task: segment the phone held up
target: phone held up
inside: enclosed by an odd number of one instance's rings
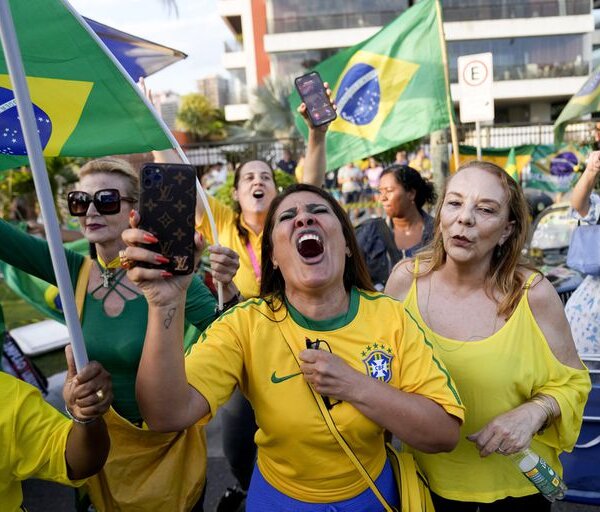
[[[158,243],[145,245],[147,249],[157,252],[169,259],[168,263],[160,264],[139,264],[148,268],[162,269],[175,274],[188,274],[194,271],[194,242],[196,195],[196,172],[193,166],[182,164],[152,163],[144,164],[140,172],[140,222],[139,227],[156,236]]]
[[[313,126],[321,126],[335,120],[337,116],[336,112],[328,96],[323,82],[318,72],[314,71],[296,78],[295,85],[302,100],[305,104],[307,108],[307,114]]]

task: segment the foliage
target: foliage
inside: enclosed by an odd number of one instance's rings
[[[214,107],[206,97],[197,93],[191,93],[182,97],[181,103],[176,118],[176,126],[200,140],[216,141],[223,140],[227,135],[226,124],[223,111]]]
[[[300,136],[294,124],[294,117],[288,99],[293,89],[293,77],[277,78],[270,76],[265,80],[264,84],[255,89],[250,105],[251,117],[246,124],[246,128],[257,135],[276,138],[291,138]]]
[[[375,157],[377,161],[389,164],[393,163],[395,161],[396,153],[403,150],[409,154],[418,150],[422,143],[422,139],[418,139],[411,141],[389,149],[383,152],[373,156]]]
[[[214,197],[220,201],[220,202],[233,208],[234,206],[234,202],[232,196],[234,177],[234,173],[229,173],[227,179],[223,185],[216,190]],[[274,173],[276,186],[280,192],[296,182],[295,177],[275,168]]]
[[[6,217],[8,212],[8,208],[13,198],[21,196],[31,196],[35,194],[35,190],[32,172],[27,168],[14,169],[16,170],[5,171],[2,181],[0,181],[0,203],[3,216]],[[54,200],[55,206],[57,206],[57,194],[66,186],[77,181],[77,176],[76,172],[82,164],[82,159],[70,157],[54,157],[46,159],[46,167]],[[60,210],[58,207],[57,211],[60,220]]]

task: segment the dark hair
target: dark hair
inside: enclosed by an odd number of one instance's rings
[[[415,205],[420,211],[425,203],[433,204],[437,197],[434,189],[434,185],[429,181],[425,180],[418,171],[407,165],[393,164],[384,169],[380,178],[387,174],[392,174],[397,182],[407,191],[415,190]]]
[[[350,252],[350,256],[346,256],[346,260],[343,277],[344,287],[348,292],[353,286],[374,292],[374,288],[361,252],[356,239],[352,225],[346,213],[336,200],[327,192],[315,186],[301,183],[292,185],[274,199],[268,212],[263,231],[262,248],[262,255],[260,297],[265,298],[271,296],[282,301],[285,295],[285,281],[279,268],[275,269],[272,262],[273,247],[272,234],[275,222],[275,212],[284,199],[292,194],[300,192],[311,192],[323,198],[330,206],[333,212],[340,222],[345,240]]]
[[[249,163],[256,162],[264,163],[271,173],[274,181],[275,181],[275,176],[273,170],[267,161],[258,158],[256,159],[249,159],[240,162],[235,169],[233,187],[237,190],[242,169]],[[249,243],[248,230],[241,225],[241,209],[238,201],[234,201],[234,205],[233,209],[236,214],[235,219],[235,224],[238,234],[242,241],[246,244]]]

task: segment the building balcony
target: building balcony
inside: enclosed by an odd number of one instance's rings
[[[583,76],[513,80],[494,81],[493,88],[493,96],[495,100],[540,100],[544,99],[553,100],[563,100],[571,97],[581,88],[587,79],[587,75]],[[457,103],[460,99],[460,90],[457,83],[451,83],[451,90],[452,99]]]
[[[459,21],[484,20],[510,19],[519,18],[532,18],[589,14],[591,10],[590,0],[569,0],[562,2],[555,0],[482,0],[475,2],[471,0],[442,0],[444,20],[448,22]]]
[[[365,12],[331,14],[326,14],[298,16],[294,14],[283,17],[267,19],[267,31],[269,34],[312,31],[322,30],[343,29],[367,27],[379,27],[385,25],[393,20],[401,14],[403,10],[395,10],[391,11]]]
[[[494,82],[519,80],[523,80],[568,77],[586,77],[589,73],[589,63],[584,61],[576,61],[572,62],[552,63],[534,63],[506,66],[494,65]],[[456,67],[450,67],[449,72],[451,82],[458,82],[458,71]]]

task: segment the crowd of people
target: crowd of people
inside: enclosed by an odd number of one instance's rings
[[[32,387],[0,373],[0,394],[12,403],[0,418],[1,430],[10,453],[0,464],[0,500],[11,511],[21,507],[20,480],[34,476],[77,486],[77,510],[203,510],[207,455],[203,426],[222,410],[224,450],[239,485],[235,500],[224,501],[219,511],[377,511],[402,505],[392,467],[386,456],[385,439],[391,435],[414,457],[426,477],[436,511],[550,510],[551,503],[515,468],[510,456],[530,447],[560,473],[559,454],[575,446],[591,384],[572,337],[589,335],[589,326],[570,324],[554,287],[522,255],[531,222],[523,190],[502,168],[485,161],[466,162],[447,180],[444,190],[433,190],[431,164],[422,147],[410,159],[404,150],[387,166],[370,157],[363,168],[349,161],[333,177],[326,175],[326,127],[313,128],[308,120],[309,137],[298,183],[279,192],[271,164],[261,160],[244,161],[233,171],[233,209],[210,196],[209,201],[221,242],[215,246],[202,202],[196,209],[196,258],[208,251],[212,280],[223,284],[225,307],[218,310],[213,294],[197,274],[177,275],[147,265],[169,261],[147,247],[158,242],[154,234],[139,228],[137,171],[121,158],[103,158],[86,163],[66,201],[90,247],[90,257],[66,250],[70,278],[81,299],[78,306],[90,363],[77,374],[69,348],[64,396],[68,420],[51,408]],[[55,283],[47,243],[0,219],[0,259],[49,283]],[[598,223],[600,200],[592,190],[600,170],[600,152],[595,152],[573,195],[573,207],[582,221]],[[378,199],[385,215],[353,225],[343,207],[368,197]],[[341,437],[379,490],[381,499],[365,481],[338,442],[319,405],[320,397]],[[297,173],[297,163],[288,151],[275,166],[289,174]],[[202,333],[196,343],[184,343],[189,324]],[[155,153],[155,161],[174,162],[175,152]],[[222,171],[215,168],[212,177],[223,181]]]

